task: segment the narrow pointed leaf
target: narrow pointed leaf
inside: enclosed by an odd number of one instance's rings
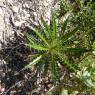
[[[50,59],[46,58],[44,59],[46,60],[43,60],[45,65],[44,66],[44,71],[43,75],[46,75],[49,69],[49,65],[50,65],[48,61]]]
[[[41,55],[35,59],[31,62],[30,61],[29,65],[33,65],[37,64],[42,57],[42,55]]]
[[[64,34],[65,31],[67,26],[68,20],[67,18],[61,25],[61,35],[60,35],[61,37],[63,33]]]
[[[32,27],[33,32],[35,32],[38,37],[48,46],[49,46],[47,41],[46,40],[40,33],[38,30]]]
[[[79,53],[83,53],[89,51],[88,49],[84,48],[67,48],[63,51],[70,52]]]
[[[47,38],[50,38],[51,34],[50,28],[48,24],[43,18],[42,16],[41,18],[41,22],[42,20],[41,24],[42,22],[41,27],[42,27]]]
[[[31,62],[22,69],[23,70],[30,68],[32,68],[30,67],[36,64],[41,60],[42,56],[41,54],[40,56],[39,56],[36,58]]]
[[[71,69],[74,71],[76,71],[75,65],[74,67],[68,60],[64,58],[63,54],[59,53],[57,53],[59,57],[64,63],[62,64],[65,64]]]
[[[47,51],[49,49],[47,48],[46,48],[38,44],[34,44],[36,43],[32,44],[24,44],[30,48],[32,48],[36,50],[40,50]]]
[[[29,43],[33,44],[34,43],[38,43],[37,39],[32,35],[31,35],[27,33],[26,32],[25,37],[28,39],[26,40],[30,42]]]
[[[74,35],[75,35],[76,32],[78,32],[79,27],[76,27],[73,31],[69,32],[64,35],[63,35],[62,39],[63,37],[63,42],[67,41],[68,39]]]
[[[52,15],[51,23],[52,25],[52,39],[56,39],[57,31],[57,29],[56,18],[53,13]]]
[[[55,85],[57,84],[58,80],[58,68],[55,60],[52,58],[51,65],[51,69],[52,79]]]

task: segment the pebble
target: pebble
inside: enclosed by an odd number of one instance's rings
[[[15,24],[15,26],[19,26],[19,28],[22,24],[23,23],[26,21],[17,21],[13,24]]]
[[[17,13],[19,9],[15,6],[13,6],[13,10],[16,14]]]
[[[3,12],[1,8],[0,9],[0,14],[1,16]]]

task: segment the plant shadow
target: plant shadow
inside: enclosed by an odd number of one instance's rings
[[[36,79],[33,78],[37,78],[33,76],[36,76],[36,72],[32,72],[31,70],[27,70],[29,69],[20,72],[21,69],[25,67],[25,65],[27,65],[29,61],[29,58],[27,61],[28,55],[29,55],[33,53],[33,51],[28,48],[24,45],[24,41],[22,37],[17,35],[18,34],[14,34],[14,36],[15,36],[13,40],[7,39],[7,44],[6,44],[3,42],[1,42],[2,48],[2,50],[0,50],[0,56],[1,62],[0,67],[1,89],[4,89],[4,91],[1,90],[0,94],[1,93],[3,95],[27,95],[27,93],[32,91],[35,86]]]

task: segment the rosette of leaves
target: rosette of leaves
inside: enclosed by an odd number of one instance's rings
[[[67,31],[68,19],[65,20],[61,25],[62,26],[59,26],[56,20],[56,15],[54,14],[52,14],[51,19],[50,25],[48,25],[46,21],[45,22],[43,18],[40,20],[42,21],[40,26],[42,27],[38,28],[35,28],[31,27],[31,33],[27,33],[25,34],[26,40],[27,38],[26,45],[27,47],[32,49],[36,51],[35,52],[32,57],[33,57],[30,63],[26,66],[25,67],[24,69],[30,68],[35,65],[39,65],[40,66],[40,70],[43,70],[45,73],[50,67],[51,72],[51,76],[54,83],[54,84],[58,83],[58,64],[60,64],[60,63],[65,65],[71,70],[76,71],[78,66],[77,66],[69,61],[66,57],[66,53],[70,53],[79,54],[77,53],[81,54],[88,51],[86,48],[79,48],[73,47],[70,45],[66,45],[66,43],[68,40],[69,39],[73,37],[71,36],[74,36],[78,31],[80,27],[78,25],[77,27],[72,29],[69,31]]]

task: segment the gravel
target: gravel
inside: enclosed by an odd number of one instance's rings
[[[50,18],[51,10],[54,6],[56,4],[57,0],[0,0],[0,42],[2,42],[6,43],[7,38],[11,38],[10,39],[14,38],[14,32],[17,32],[18,35],[20,32],[20,28],[23,26],[31,26],[35,25],[37,26],[41,16],[43,16],[45,20],[49,22]],[[0,43],[0,47],[1,49],[1,45]]]
[[[6,44],[8,44],[8,40],[12,40],[12,42],[15,38],[15,34],[19,35],[20,34],[22,30],[21,30],[24,25],[24,27],[29,26],[35,26],[35,25],[37,26],[41,16],[43,16],[45,20],[49,22],[50,20],[51,9],[54,8],[55,3],[56,5],[57,0],[0,0],[0,53],[2,49],[6,48]],[[0,81],[1,79],[1,78],[5,76],[6,71],[3,71],[3,67],[2,69],[3,64],[5,67],[7,63],[3,58],[2,60],[2,54],[0,54]],[[5,93],[5,86],[0,85],[0,93],[1,95],[4,91]],[[9,56],[8,53],[7,56]],[[1,85],[1,80],[0,83]]]

